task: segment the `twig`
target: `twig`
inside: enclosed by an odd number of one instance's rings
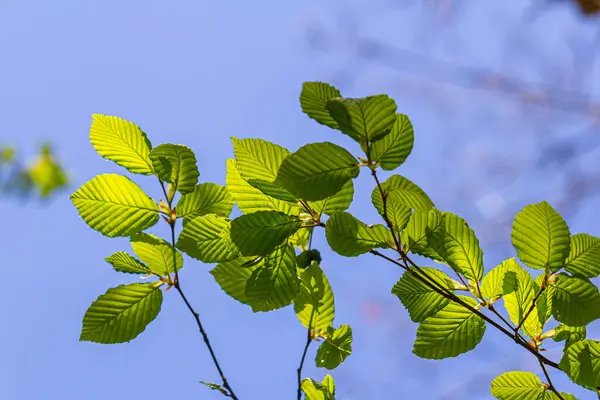
[[[538,360],[541,367],[546,378],[548,386],[548,390],[549,389],[556,394],[556,395],[560,400],[564,400],[563,396],[561,394],[554,386],[547,371],[546,367],[542,361]]]
[[[313,307],[309,321],[307,332],[307,337],[305,345],[299,366],[297,370],[297,385],[298,383],[297,392],[297,400],[301,400],[302,396],[302,391],[301,387],[302,383],[302,371],[306,356],[309,348],[312,341],[312,323],[315,310],[315,307]]]
[[[489,306],[488,304],[488,309],[493,313],[509,327],[507,328],[514,330],[514,329],[511,323],[502,316],[495,308],[491,303]],[[524,341],[522,342],[526,342],[525,338],[519,333],[518,334],[518,329],[517,331],[518,339]]]
[[[525,321],[534,309],[535,309],[536,303],[540,296],[545,290],[546,287],[545,284],[535,296],[530,307],[527,311],[522,319],[514,330],[515,334],[516,335],[521,327],[524,323]]]

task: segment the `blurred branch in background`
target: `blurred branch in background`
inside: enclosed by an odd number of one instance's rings
[[[24,164],[14,148],[8,146],[0,147],[0,196],[14,196],[23,199],[35,196],[41,199],[49,198],[52,194],[65,188],[68,184],[68,178],[62,167],[54,155],[52,149],[49,145],[45,144],[41,146],[39,153],[29,163]]]

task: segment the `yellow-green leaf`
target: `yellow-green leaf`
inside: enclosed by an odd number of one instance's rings
[[[194,152],[186,146],[173,144],[161,144],[150,152],[149,156],[158,177],[164,181],[169,182],[177,190],[182,194],[191,193],[198,182],[199,172],[196,163],[197,161]]]

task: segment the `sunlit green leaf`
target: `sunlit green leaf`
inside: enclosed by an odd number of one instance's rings
[[[565,349],[563,357],[560,362],[560,368],[576,383],[589,388],[595,388],[600,387],[600,341],[592,340],[584,340],[573,344]]]
[[[317,367],[322,367],[331,370],[336,368],[352,353],[352,330],[349,325],[344,324],[334,330],[331,326],[328,330],[327,338],[322,342],[317,351],[315,359]]]
[[[379,140],[371,144],[370,149],[370,156],[373,161],[380,163],[382,169],[387,170],[393,170],[403,164],[412,151],[414,143],[414,132],[413,127],[408,117],[403,114],[396,114],[395,121],[390,134]]]
[[[157,175],[163,181],[171,183],[180,193],[184,194],[192,192],[198,181],[199,173],[196,163],[196,157],[192,150],[183,145],[169,144],[161,144],[152,150],[149,155],[152,164]]]
[[[306,378],[302,380],[301,388],[305,395],[307,400],[335,400],[334,394],[333,379],[329,374],[324,379],[322,383],[309,378]]]
[[[412,252],[437,261],[443,261],[443,243],[445,231],[445,227],[443,214],[438,210],[434,208],[427,211],[414,211],[409,220],[408,224],[402,231],[401,242],[408,252]]]
[[[504,295],[504,305],[512,322],[517,326],[521,324],[526,314],[528,314],[527,318],[522,324],[521,328],[529,337],[534,337],[541,333],[541,326],[537,306],[530,313],[529,311],[533,304],[533,300],[536,296],[538,288],[530,274],[516,262],[508,264],[503,287]],[[507,279],[507,274],[512,274],[513,278]]]
[[[300,281],[296,272],[296,255],[293,246],[289,245],[282,245],[266,258],[264,265],[255,269],[247,282],[245,290],[245,295],[248,303],[252,308],[254,312],[275,310],[291,304],[298,294]]]
[[[352,180],[348,180],[343,186],[341,190],[332,196],[322,200],[307,203],[318,215],[323,214],[331,215],[337,212],[344,211],[349,208],[352,202],[354,194],[354,186]]]
[[[215,214],[226,217],[231,213],[233,206],[233,199],[225,187],[214,183],[202,183],[195,186],[192,192],[182,196],[176,207],[177,216],[189,219],[208,214]]]
[[[539,203],[526,206],[515,218],[511,235],[513,245],[517,251],[519,259],[530,268],[541,269],[547,266],[554,272],[562,268],[569,253],[570,243],[570,235],[568,226],[561,216],[545,201]]]
[[[396,205],[403,205],[418,211],[428,211],[435,205],[423,190],[411,181],[404,177],[399,175],[394,175],[381,184],[381,189],[388,195],[388,199],[393,198]],[[372,192],[371,199],[374,206],[378,211],[383,216],[384,204],[380,189],[376,186]]]
[[[553,299],[552,310],[552,314],[556,320],[570,326],[584,326],[600,317],[600,294],[598,288],[588,280],[584,278],[572,277],[561,272],[555,285],[556,291]]]
[[[149,175],[153,173],[153,167],[149,155],[151,148],[151,144],[146,135],[137,125],[133,123],[115,116],[107,116],[99,114],[92,114],[93,119],[90,131],[90,141],[100,156],[112,161],[133,173]]]
[[[479,241],[474,232],[468,225],[464,219],[452,213],[444,213],[445,231],[443,245],[444,253],[443,258],[455,271],[463,275],[470,280],[476,281],[480,281],[483,275],[483,253],[479,245]]]
[[[503,400],[545,400],[544,396],[545,390],[539,378],[534,373],[519,371],[511,371],[500,375],[493,380],[491,384],[491,393],[496,399]]]
[[[267,255],[283,242],[287,238],[296,232],[301,227],[301,221],[296,217],[287,215],[283,213],[274,211],[262,211],[254,213],[242,215],[231,222],[231,237],[236,246],[242,254],[247,256],[254,255]]]
[[[515,258],[511,258],[506,260],[505,260],[499,265],[490,270],[483,278],[480,287],[481,293],[484,298],[490,300],[495,300],[501,297],[505,294],[505,274],[509,271],[514,271],[520,267]],[[510,286],[512,286],[511,290],[514,289],[514,283]]]
[[[207,263],[224,262],[238,258],[241,254],[231,239],[231,222],[229,219],[212,214],[191,219],[185,226],[180,235],[175,247],[182,251],[191,257]]]
[[[311,118],[323,125],[336,129],[338,128],[337,122],[332,118],[328,109],[327,108],[327,103],[329,99],[340,97],[341,95],[338,89],[333,86],[323,82],[304,82],[301,90],[300,101],[302,111]]]
[[[244,304],[249,304],[246,295],[246,284],[255,270],[265,264],[263,260],[251,266],[247,267],[243,266],[249,257],[240,257],[240,258],[227,262],[220,263],[217,267],[213,268],[210,272],[223,291],[236,300]]]
[[[566,348],[577,342],[581,341],[585,339],[587,334],[587,330],[585,326],[576,327],[568,326],[564,324],[560,324],[554,329],[556,333],[553,337],[554,342],[566,341],[565,346]]]
[[[131,236],[131,246],[136,254],[147,266],[153,273],[161,276],[165,276],[174,271],[173,252],[173,247],[164,240],[149,234],[141,233],[136,235]],[[176,262],[177,270],[181,269],[183,265],[183,256],[177,251],[175,251],[176,257]]]
[[[67,175],[61,166],[56,160],[49,145],[43,145],[40,153],[28,170],[28,174],[32,182],[37,188],[41,197],[43,198],[49,196],[57,190],[65,187],[68,183]]]
[[[575,275],[587,278],[592,278],[598,276],[600,273],[600,238],[582,233],[573,235],[570,239],[570,253],[565,262],[565,269]]]
[[[347,181],[357,177],[359,173],[359,165],[357,159],[345,149],[329,142],[307,144],[286,158],[281,165],[277,178],[276,183],[284,187],[297,197],[309,201],[322,200],[339,192]]]
[[[79,188],[70,198],[85,222],[92,228],[109,237],[126,236],[142,231],[154,225],[158,220],[158,204],[145,194],[139,186],[126,177],[114,174],[103,174],[95,177]]]
[[[317,263],[313,262],[311,266],[305,269],[301,277],[301,284],[299,293],[294,302],[294,309],[298,318],[304,327],[309,328],[309,323],[312,330],[325,332],[332,325],[335,314],[334,299],[333,292],[324,273]]]
[[[368,226],[347,212],[341,212],[333,215],[328,219],[326,226],[326,237],[331,249],[341,255],[352,257],[366,253],[374,248],[381,247],[388,247],[394,242],[390,232],[382,225],[378,225]]]
[[[474,349],[481,342],[487,325],[483,319],[457,303],[451,302],[434,315],[421,322],[417,331],[417,337],[413,349],[413,353],[422,358],[433,359],[440,359],[457,356]],[[473,298],[464,296],[457,296],[464,302],[474,307],[478,304]]]
[[[149,268],[141,262],[127,253],[119,251],[104,259],[111,264],[116,271],[121,272],[133,274],[150,274],[151,272]]]
[[[162,292],[159,288],[160,284],[154,283],[143,284],[137,283],[123,285],[110,289],[93,302],[86,312],[83,321],[83,325],[80,340],[107,344],[128,342],[143,332],[147,325],[154,320],[160,311],[162,302]]]
[[[327,107],[338,126],[341,131],[360,143],[373,142],[383,138],[390,133],[395,121],[395,115],[397,107],[395,101],[386,95],[376,95],[363,98],[342,98],[340,97],[328,100]]]

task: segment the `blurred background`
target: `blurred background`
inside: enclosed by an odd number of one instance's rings
[[[193,320],[173,291],[166,294],[161,315],[132,343],[110,346],[78,342],[82,316],[91,302],[108,288],[136,279],[115,273],[103,259],[118,250],[130,251],[127,239],[109,239],[85,226],[67,196],[97,173],[128,173],[96,155],[87,137],[92,113],[115,115],[137,122],[155,145],[166,142],[187,144],[196,152],[203,182],[225,183],[225,159],[233,156],[229,137],[260,137],[293,150],[310,141],[332,141],[359,152],[346,137],[315,123],[301,112],[298,99],[303,81],[321,80],[336,85],[348,98],[385,93],[396,99],[399,111],[409,116],[415,128],[415,147],[409,160],[397,171],[421,186],[440,208],[464,216],[480,237],[487,271],[515,253],[510,243],[510,227],[516,212],[529,203],[547,200],[567,219],[572,233],[586,232],[600,237],[600,101],[598,97],[600,36],[597,0],[542,0],[487,2],[456,0],[407,0],[264,2],[59,1],[53,2],[4,0],[0,4],[0,150],[0,201],[3,211],[0,233],[4,286],[0,294],[3,318],[0,341],[4,346],[0,360],[0,398],[9,400],[138,398],[223,399],[197,381],[219,381]],[[541,374],[535,359],[489,328],[477,350],[443,362],[418,359],[411,351],[417,327],[390,291],[401,271],[367,255],[351,260],[323,250],[323,265],[336,295],[336,324],[349,323],[354,331],[353,353],[334,373],[338,400],[408,398],[431,399],[489,399],[490,380],[504,371],[526,370]],[[187,258],[181,283],[200,315],[232,386],[241,399],[295,399],[296,373],[306,334],[290,307],[266,314],[255,314],[223,293],[207,271],[212,267]],[[368,223],[380,222],[370,203],[371,181],[366,173],[358,179],[352,212]],[[552,371],[554,385],[583,399],[595,397]],[[311,348],[304,375],[321,379],[327,371],[314,367],[315,346]],[[135,175],[136,182],[158,199],[161,191],[150,178]],[[562,343],[547,342],[548,358],[560,360]],[[588,338],[600,338],[598,320],[588,329]],[[326,245],[322,231],[315,238],[314,247],[324,250]]]

